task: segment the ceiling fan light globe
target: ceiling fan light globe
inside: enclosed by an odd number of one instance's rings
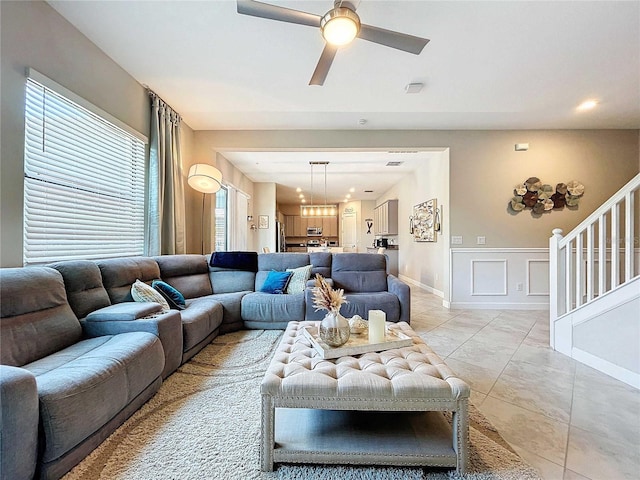
[[[353,41],[358,34],[360,27],[360,20],[357,14],[351,9],[342,7],[338,7],[331,10],[321,18],[321,31],[324,38],[327,42],[333,45],[338,46],[346,45]]]

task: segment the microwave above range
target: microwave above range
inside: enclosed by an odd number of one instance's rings
[[[322,236],[322,228],[320,227],[308,227],[307,230],[307,236],[318,236],[318,237]]]

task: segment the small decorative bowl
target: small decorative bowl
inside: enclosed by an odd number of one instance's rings
[[[349,319],[350,331],[351,334],[362,334],[368,330],[368,322],[363,319],[358,315],[354,315],[353,317]]]

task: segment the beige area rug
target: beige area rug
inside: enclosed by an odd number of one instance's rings
[[[82,462],[65,476],[63,480],[144,480],[169,479],[176,480],[233,479],[300,480],[363,479],[388,480],[397,479],[459,479],[453,471],[415,468],[279,465],[275,472],[260,472],[259,459],[260,427],[260,382],[282,333],[278,331],[253,331],[237,332],[219,337],[164,382],[158,393]],[[511,450],[495,429],[472,405],[470,411],[470,473],[463,478],[471,480],[539,479],[537,473]]]

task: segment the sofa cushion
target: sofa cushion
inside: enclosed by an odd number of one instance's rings
[[[308,265],[306,266],[300,267],[293,269],[287,269],[286,272],[292,272],[292,275],[286,288],[286,293],[289,294],[299,293],[303,293],[307,283],[311,275],[311,271],[314,265]]]
[[[90,313],[111,304],[108,294],[103,284],[100,270],[95,262],[87,260],[73,260],[50,264],[49,266],[59,271],[63,278],[69,304],[77,317],[81,319],[85,317]]]
[[[311,278],[315,277],[315,274],[319,273],[321,275],[326,278],[330,278],[331,276],[332,254],[328,252],[313,252],[309,254],[310,262],[313,266],[311,273]]]
[[[291,269],[305,266],[310,264],[309,255],[305,253],[270,253],[258,255],[258,265],[259,269],[255,277],[255,291],[259,293],[270,271],[274,270],[284,272],[287,268]]]
[[[241,304],[242,298],[247,294],[253,292],[249,291],[244,291],[240,292],[235,292],[216,294],[211,295],[206,297],[202,297],[198,300],[210,299],[222,304],[223,314],[223,321],[221,325],[223,329],[227,326],[235,324],[239,327],[236,330],[242,327]],[[233,330],[225,330],[225,332],[231,331]]]
[[[135,332],[118,335],[98,337],[82,341],[42,359],[24,366],[36,376],[40,406],[40,422],[45,441],[42,461],[47,462],[56,459],[97,431],[154,381],[160,376],[164,365],[164,354],[160,341],[155,335],[144,332]]]
[[[28,268],[0,268],[0,363],[12,366],[21,366],[51,354],[77,342],[81,338],[82,332],[81,326],[68,303],[63,278],[57,270],[47,267],[32,267]]]
[[[212,298],[203,297],[199,298],[186,300],[186,309],[179,312],[181,316],[183,331],[183,351],[186,352],[202,341],[222,324],[223,313],[223,309],[221,304]]]
[[[97,261],[97,263],[102,275],[103,284],[107,292],[112,303],[129,302],[133,301],[131,294],[131,286],[138,280],[149,284],[154,280],[160,279],[160,273],[158,265],[155,260],[149,257],[124,257]]]
[[[246,294],[242,299],[242,317],[244,321],[273,322],[285,322],[303,319],[305,315],[304,293],[285,295],[275,295],[259,292]]]
[[[131,287],[131,293],[132,297],[135,302],[150,302],[157,303],[160,305],[163,312],[170,310],[170,308],[167,302],[161,294],[150,286],[137,279]]]
[[[376,292],[387,291],[386,257],[384,255],[360,253],[342,253],[334,255],[332,262],[332,267],[331,278],[333,279],[335,288],[341,288],[348,292]]]
[[[206,255],[189,254],[187,255],[166,255],[153,257],[159,266],[161,279],[179,291],[186,298],[195,298],[209,295],[213,293],[209,276],[209,268]]]
[[[340,312],[344,317],[349,318],[357,314],[363,318],[368,320],[368,310],[383,310],[386,314],[386,320],[392,322],[400,322],[402,310],[398,296],[390,292],[374,292],[360,293],[352,292],[345,295],[348,303],[343,304],[340,309]],[[327,312],[323,310],[316,311],[313,307],[313,294],[312,289],[308,288],[305,292],[306,304],[306,320],[322,320]]]
[[[286,290],[288,284],[294,272],[289,271],[285,272],[281,272],[273,270],[268,273],[267,277],[260,290],[261,292],[273,294],[284,294]]]
[[[391,322],[395,322],[399,321],[400,315],[400,304],[397,296],[389,292],[378,292],[356,293],[353,292],[346,295],[348,303],[342,304],[340,312],[344,317],[349,318],[357,314],[363,318],[368,319],[369,315],[369,310],[381,310],[385,312],[387,321]]]

